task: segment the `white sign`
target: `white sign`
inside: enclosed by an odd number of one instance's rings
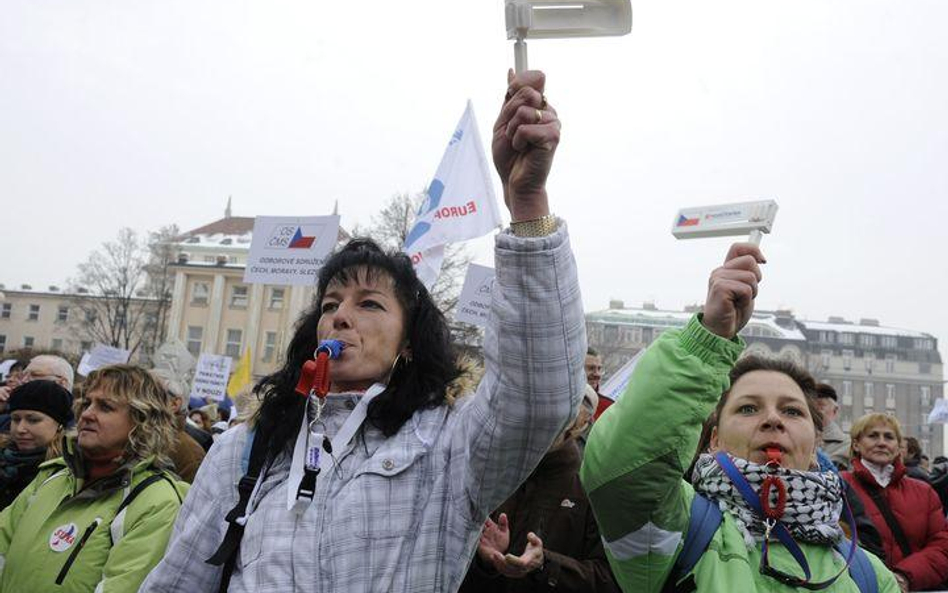
[[[127,363],[130,356],[130,351],[97,343],[93,346],[92,350],[84,354],[81,359],[77,369],[79,375],[86,376],[93,371],[103,367],[115,364],[123,364]]]
[[[944,398],[939,398],[935,400],[935,404],[928,417],[928,424],[941,423],[948,423],[948,401]]]
[[[491,180],[491,170],[484,152],[472,106],[469,100],[467,106],[449,142],[435,175],[426,192],[426,198],[416,214],[415,222],[406,238],[403,250],[412,260],[419,278],[428,288],[432,287],[440,273],[445,245],[464,241],[485,235],[501,225],[501,220]]]
[[[475,264],[470,264],[467,273],[458,301],[455,312],[456,321],[469,323],[480,326],[486,326],[489,317],[491,302],[491,293],[495,276],[495,272],[493,268],[482,266]]]
[[[11,368],[17,361],[16,359],[8,359],[0,363],[0,379],[6,380]]]
[[[339,230],[339,215],[306,217],[280,217],[260,216],[256,217],[253,230],[253,236],[243,280],[248,283],[283,285],[315,285],[319,271],[337,242]]]
[[[225,356],[202,353],[198,361],[190,397],[197,398],[202,398],[208,401],[224,401],[231,368],[232,360],[229,356]]]
[[[639,361],[646,350],[642,349],[631,358],[606,381],[600,388],[600,394],[614,401],[618,400],[626,390],[632,374]]]
[[[672,234],[679,239],[743,235],[751,234],[757,237],[757,243],[761,232],[770,234],[778,208],[777,204],[773,199],[764,201],[736,203],[683,209],[678,212],[672,226]]]

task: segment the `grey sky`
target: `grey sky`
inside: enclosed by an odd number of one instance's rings
[[[550,187],[553,209],[568,220],[580,267],[587,311],[606,308],[609,297],[674,309],[703,299],[707,273],[725,255],[727,239],[675,242],[669,231],[674,212],[682,206],[774,197],[781,206],[773,235],[763,238],[768,264],[759,307],[788,307],[807,319],[874,317],[888,325],[932,332],[947,352],[945,225],[948,218],[948,82],[947,3],[939,1],[693,2],[651,0],[633,2],[633,35],[616,39],[529,42],[531,66],[548,72],[548,95],[565,124]],[[5,223],[0,237],[0,283],[62,284],[88,252],[125,225],[143,231],[173,222],[187,230],[220,217],[228,194],[233,194],[235,215],[307,215],[328,213],[338,198],[344,226],[366,221],[392,193],[419,190],[429,182],[467,98],[473,100],[485,142],[504,90],[513,49],[505,39],[502,0],[317,2],[285,1],[124,2],[7,0],[0,19],[0,192]]]

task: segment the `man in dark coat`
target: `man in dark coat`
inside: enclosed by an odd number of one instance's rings
[[[478,550],[459,593],[501,593],[557,591],[596,591],[615,593],[620,591],[608,565],[597,525],[578,476],[581,460],[577,439],[591,421],[591,412],[595,404],[587,406],[584,402],[574,422],[556,441],[534,471],[506,502],[488,518],[479,543]]]

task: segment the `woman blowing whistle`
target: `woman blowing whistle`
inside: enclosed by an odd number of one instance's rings
[[[354,240],[329,259],[320,271],[314,307],[300,319],[286,355],[286,366],[257,385],[263,404],[254,421],[223,434],[203,463],[179,517],[166,555],[141,591],[322,592],[455,591],[464,577],[486,517],[526,478],[573,415],[583,394],[584,320],[575,265],[564,223],[550,215],[545,186],[561,129],[555,110],[543,99],[544,77],[539,71],[508,78],[507,95],[494,128],[493,154],[513,224],[496,238],[496,276],[490,320],[485,339],[486,374],[473,395],[452,401],[460,374],[451,346],[447,324],[404,254],[386,254],[371,240]],[[304,386],[300,395],[301,370],[323,340],[335,340],[343,348],[329,360],[328,395]],[[258,459],[259,442],[266,446],[258,478],[243,480],[242,458]]]
[[[822,422],[813,402],[815,383],[806,371],[786,361],[749,357],[737,361],[745,345],[738,334],[752,315],[764,258],[756,246],[737,243],[730,248],[724,264],[711,274],[705,308],[684,329],[665,332],[641,359],[624,396],[597,421],[588,442],[581,475],[602,532],[609,561],[623,590],[631,592],[686,591],[899,591],[896,580],[877,558],[848,544],[839,525],[840,517],[851,523],[838,475],[818,470],[815,455]],[[692,474],[684,476],[694,457],[704,421],[713,413],[709,444],[694,461]]]

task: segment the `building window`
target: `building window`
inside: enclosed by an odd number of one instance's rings
[[[914,346],[916,350],[931,350],[934,348],[934,344],[933,340],[929,339],[922,339],[916,338],[914,341]]]
[[[888,349],[894,349],[898,347],[898,342],[897,337],[893,336],[881,336],[881,347]]]
[[[874,384],[870,382],[866,382],[864,385],[864,397],[863,404],[865,410],[870,411],[874,408]]]
[[[885,358],[885,373],[894,373],[895,369],[896,355],[892,354],[887,354]]]
[[[852,406],[852,381],[842,381],[842,391],[843,405]]]
[[[276,348],[276,343],[277,333],[272,331],[267,331],[265,334],[263,361],[268,362],[273,360]]]
[[[843,366],[844,370],[850,370],[852,365],[852,359],[854,354],[852,350],[843,350],[842,353],[843,362]]]
[[[825,369],[829,368],[833,352],[830,350],[821,350],[821,367]]]
[[[921,386],[920,389],[921,397],[921,401],[923,406],[929,406],[931,403],[931,386]]]
[[[855,334],[849,333],[840,333],[839,336],[839,343],[845,345],[851,345],[855,344]]]
[[[248,287],[245,285],[236,285],[232,287],[230,303],[230,307],[235,308],[246,308],[248,303]]]
[[[32,348],[34,345],[35,341],[34,337],[30,336],[24,336],[23,342],[23,346],[26,348]]]
[[[28,320],[33,321],[37,321],[39,318],[40,309],[40,305],[36,304],[30,304],[29,307]]]
[[[80,353],[87,352],[91,350],[92,346],[92,342],[90,341],[81,341],[80,344]]]
[[[6,344],[6,335],[0,335],[0,352],[1,354],[4,350],[5,352]]]
[[[894,410],[896,406],[895,386],[891,384],[886,384],[886,408]]]
[[[275,310],[282,309],[284,305],[285,292],[285,288],[280,288],[272,287],[270,293],[269,308]]]
[[[3,303],[0,309],[0,318],[7,319],[11,318],[12,307],[12,303]]]
[[[835,334],[834,332],[824,331],[819,331],[819,341],[825,343],[833,343]]]
[[[68,306],[60,305],[57,311],[57,322],[64,322],[68,321],[68,314],[69,310]]]
[[[191,296],[191,305],[200,306],[207,305],[209,298],[209,285],[205,282],[196,282],[192,285]]]
[[[842,428],[844,432],[849,433],[850,429],[851,429],[852,423],[849,419],[844,419],[842,422]]]
[[[861,347],[866,348],[873,348],[875,345],[875,336],[870,334],[860,334],[859,339],[859,343]]]
[[[187,333],[187,350],[194,356],[199,356],[202,349],[203,331],[203,327],[197,326],[188,326]]]
[[[874,383],[870,382],[866,382],[864,385],[864,391],[865,395],[872,396],[874,395]]]
[[[874,366],[875,356],[872,352],[865,352],[864,354],[865,366],[867,373],[872,374]]]
[[[54,338],[52,341],[51,346],[53,350],[60,351],[61,353],[63,346],[63,339],[59,338]]]
[[[225,355],[234,358],[239,358],[240,356],[242,337],[242,330],[238,329],[228,329],[227,332],[225,348]]]

